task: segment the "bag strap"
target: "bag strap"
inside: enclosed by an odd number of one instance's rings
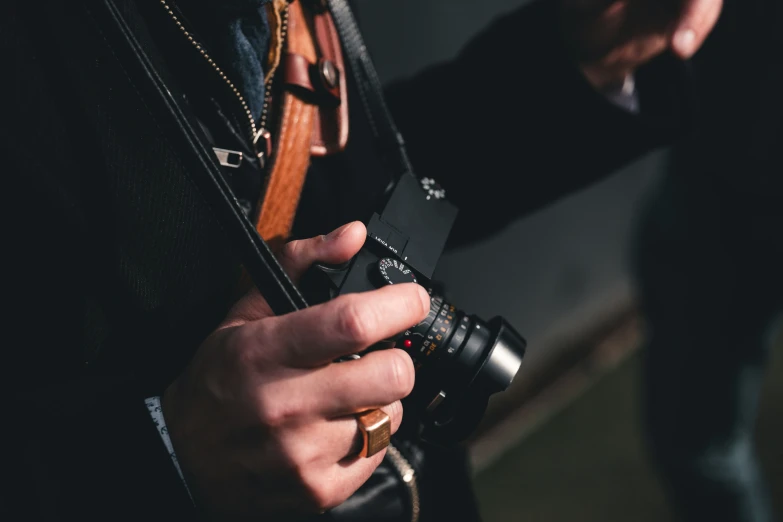
[[[261,204],[256,226],[258,232],[274,251],[282,246],[289,236],[310,161],[315,126],[320,124],[317,106],[285,88],[282,92],[281,124],[275,154]],[[339,33],[360,97],[377,145],[384,160],[389,164],[396,180],[405,175],[413,175],[413,170],[408,158],[403,139],[396,127],[384,99],[382,85],[372,62],[349,4],[346,0],[327,0],[332,19]],[[318,46],[300,0],[288,4],[288,32],[285,54],[290,57],[302,57],[305,67],[301,76],[308,77],[306,66],[316,64],[319,58]],[[284,65],[289,69],[298,64],[293,61]],[[343,103],[342,111],[348,107]]]
[[[280,94],[280,124],[276,148],[264,190],[256,225],[257,231],[274,251],[278,250],[290,236],[291,229],[308,168],[310,163],[310,149],[316,121],[317,106],[306,101],[289,89],[281,89]],[[307,72],[307,63],[315,63],[317,59],[316,46],[300,2],[291,2],[288,6],[288,22],[285,54],[303,57],[306,61],[304,71]],[[283,74],[290,74],[284,66]]]
[[[310,162],[310,156],[323,156],[343,151],[348,141],[349,124],[347,82],[340,78],[344,75],[343,57],[338,33],[330,13],[325,9],[309,8],[302,1],[274,0],[275,14],[287,8],[287,36],[278,60],[281,69],[278,74],[282,83],[278,105],[280,111],[278,136],[274,137],[277,144],[259,206],[260,210],[256,222],[257,231],[269,243],[273,250],[280,247],[289,237]]]
[[[347,0],[312,0],[327,4],[343,46],[343,56],[347,59],[366,115],[381,157],[391,169],[395,182],[405,176],[415,177],[408,157],[403,138],[397,129],[385,102],[382,85],[368,52],[350,6]],[[268,179],[256,227],[262,243],[268,242],[272,251],[278,250],[289,236],[310,159],[311,150],[312,126],[295,125],[288,129],[283,124],[271,173]],[[317,118],[315,106],[307,104],[291,92],[284,91],[282,122],[299,114],[309,118]],[[291,15],[299,20],[301,28],[308,28],[300,1],[291,0],[289,7],[289,32],[291,29]],[[288,44],[298,36],[313,45],[312,34],[305,29],[304,33],[295,32],[289,33]],[[318,53],[313,49],[310,55],[309,45],[300,43],[307,57],[315,61]],[[241,278],[239,290],[244,292],[251,283],[245,272]],[[284,134],[309,127],[311,131],[307,136],[307,140],[303,139],[304,133]],[[300,300],[299,309],[306,306],[298,292],[294,292],[294,301]],[[275,313],[281,312],[274,306]]]
[[[256,231],[272,252],[278,253],[290,236],[301,193],[310,163],[310,152],[317,116],[317,107],[288,88],[282,88],[278,100],[280,124],[275,149],[258,205],[259,209],[254,223]],[[278,62],[281,69],[277,74],[303,74],[298,70],[303,68],[305,77],[310,63],[315,63],[316,53],[315,44],[300,3],[275,0],[274,7],[277,15],[284,9],[288,9],[287,20],[287,35],[283,48],[278,49]],[[253,287],[253,281],[243,266],[234,291],[235,299],[240,297]],[[302,63],[284,63],[283,57],[294,55],[302,58]],[[307,305],[302,301],[299,308],[303,308]],[[279,18],[278,24],[284,20]]]
[[[326,0],[341,38],[348,61],[377,145],[383,158],[391,168],[396,180],[405,175],[414,176],[412,167],[408,157],[403,138],[394,123],[385,101],[381,82],[371,59],[348,0]]]

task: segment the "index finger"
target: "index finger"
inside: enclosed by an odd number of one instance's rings
[[[426,317],[430,306],[430,297],[424,288],[414,282],[388,286],[374,291],[342,295],[330,301],[296,312],[257,322],[266,343],[274,344],[278,361],[291,367],[308,368],[326,364],[340,357],[359,352],[376,343],[394,336],[419,323]]]

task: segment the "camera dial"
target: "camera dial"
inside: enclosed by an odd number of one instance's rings
[[[417,283],[417,280],[411,268],[407,266],[402,262],[392,258],[388,257],[381,259],[371,267],[371,276],[378,287],[389,285],[405,283]]]

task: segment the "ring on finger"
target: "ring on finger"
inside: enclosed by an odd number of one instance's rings
[[[355,415],[361,436],[362,447],[359,452],[359,457],[368,458],[378,453],[388,446],[390,442],[391,430],[391,420],[389,415],[379,409],[375,409],[360,413]]]

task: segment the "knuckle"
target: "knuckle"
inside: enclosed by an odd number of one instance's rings
[[[305,240],[294,240],[285,244],[280,254],[284,260],[294,261],[298,259],[301,254],[304,244]]]
[[[280,256],[285,260],[295,264],[299,264],[296,262],[310,261],[310,259],[319,248],[321,244],[325,242],[325,236],[321,235],[309,239],[295,240],[286,243],[281,252]]]
[[[340,335],[349,340],[361,343],[368,343],[372,342],[371,336],[374,329],[374,319],[366,307],[362,307],[353,299],[346,301],[339,314],[339,318],[337,327]]]
[[[279,400],[273,397],[268,393],[262,392],[258,394],[256,402],[256,413],[258,421],[264,426],[270,428],[278,428],[288,424],[291,420],[299,415],[299,409],[289,401]]]
[[[413,389],[415,378],[415,373],[411,359],[404,351],[397,349],[390,349],[388,352],[388,361],[385,368],[388,373],[387,377],[392,391],[398,398],[402,398],[408,395]]]
[[[265,319],[251,324],[239,326],[233,329],[227,342],[226,353],[241,372],[258,371],[263,368],[267,370],[273,367],[270,363],[274,363],[277,356],[272,348],[275,344],[269,342],[269,335],[270,319]]]
[[[252,368],[257,364],[256,336],[251,332],[251,328],[240,326],[233,330],[227,343],[226,352],[229,357],[233,359],[240,370]]]
[[[254,368],[267,371],[278,366],[280,362],[284,350],[280,349],[281,341],[280,342],[282,325],[279,317],[268,317],[255,323],[252,327],[246,329],[244,342],[248,347],[247,357],[251,359],[245,362],[254,364]]]

